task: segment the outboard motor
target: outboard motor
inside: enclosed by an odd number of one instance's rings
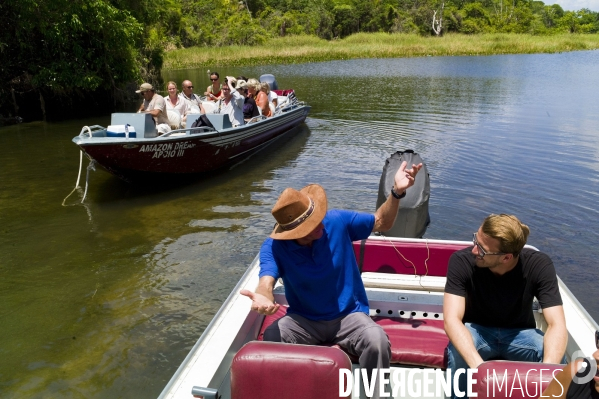
[[[394,177],[402,162],[406,160],[408,170],[414,164],[418,164],[422,162],[423,165],[416,177],[414,185],[407,190],[406,195],[400,202],[400,205],[394,226],[388,231],[382,234],[391,237],[422,238],[430,222],[430,217],[428,208],[430,193],[430,179],[426,164],[419,155],[412,150],[406,150],[402,152],[399,151],[391,155],[386,161],[380,181],[377,202],[377,209],[386,201],[394,184]]]
[[[265,82],[269,84],[271,90],[278,90],[278,85],[274,75],[270,74],[264,74],[260,76],[259,81],[261,82]]]

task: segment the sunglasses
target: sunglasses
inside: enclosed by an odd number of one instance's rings
[[[216,81],[220,79],[218,78],[213,78],[215,79],[211,78],[210,79],[212,81]]]
[[[596,348],[599,349],[599,330],[595,331],[595,340]]]
[[[490,253],[492,252],[486,252],[478,242],[476,236],[477,233],[473,233],[473,244],[477,247],[479,255],[482,258],[487,255],[504,255],[507,253],[499,252]]]
[[[192,89],[195,87],[193,86],[188,86],[185,88]]]

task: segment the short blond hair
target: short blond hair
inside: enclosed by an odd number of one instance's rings
[[[270,85],[266,82],[262,82],[261,85],[261,91],[263,91],[267,94],[271,93],[270,92]]]
[[[504,253],[510,253],[517,257],[527,241],[530,230],[528,226],[524,224],[514,215],[502,214],[491,214],[482,222],[481,229],[484,234],[500,242],[499,250]]]
[[[252,87],[253,88],[257,91],[260,91],[261,87],[261,84],[257,79],[253,78],[249,78],[247,82],[248,86]]]

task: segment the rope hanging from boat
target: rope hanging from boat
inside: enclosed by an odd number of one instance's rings
[[[95,170],[95,161],[92,159],[90,159],[90,162],[87,168],[86,181],[86,183],[83,197],[81,201],[82,204],[84,202],[87,193],[88,187],[89,175],[90,170],[96,171]]]
[[[62,203],[62,206],[67,206],[65,203],[68,198],[80,187],[79,185],[82,167],[83,157],[83,151],[80,151],[80,159],[79,170],[77,180],[74,188],[65,198]],[[90,169],[93,169],[95,172],[95,161],[90,159],[90,163],[87,168],[86,184],[84,194],[81,202],[82,204],[85,199],[88,187],[89,173]],[[83,126],[80,136],[87,128],[90,138],[92,137],[91,129],[87,126]]]
[[[403,255],[397,248],[394,244],[393,241],[383,234],[380,235],[385,238],[399,255],[414,268],[415,276],[419,276],[419,283],[423,289],[424,287],[421,281],[422,275],[418,275],[416,267],[413,262],[412,262]],[[428,243],[428,239],[425,239],[425,243],[427,250],[427,257],[424,261],[424,265],[426,270],[425,276],[429,275],[428,274],[428,265],[427,263],[430,258],[430,249]]]

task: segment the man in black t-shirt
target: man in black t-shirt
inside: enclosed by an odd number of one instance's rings
[[[524,247],[529,233],[529,228],[512,215],[489,215],[473,237],[474,246],[456,252],[450,257],[444,296],[444,319],[445,329],[450,341],[448,348],[448,367],[454,375],[458,369],[476,368],[484,361],[492,359],[554,363],[562,363],[567,341],[567,333],[564,314],[556,276],[552,261],[546,254]],[[538,300],[548,326],[545,335],[535,327],[532,304],[535,296]],[[453,386],[453,397],[457,397],[455,389],[466,392],[466,373],[460,375],[458,387]]]

